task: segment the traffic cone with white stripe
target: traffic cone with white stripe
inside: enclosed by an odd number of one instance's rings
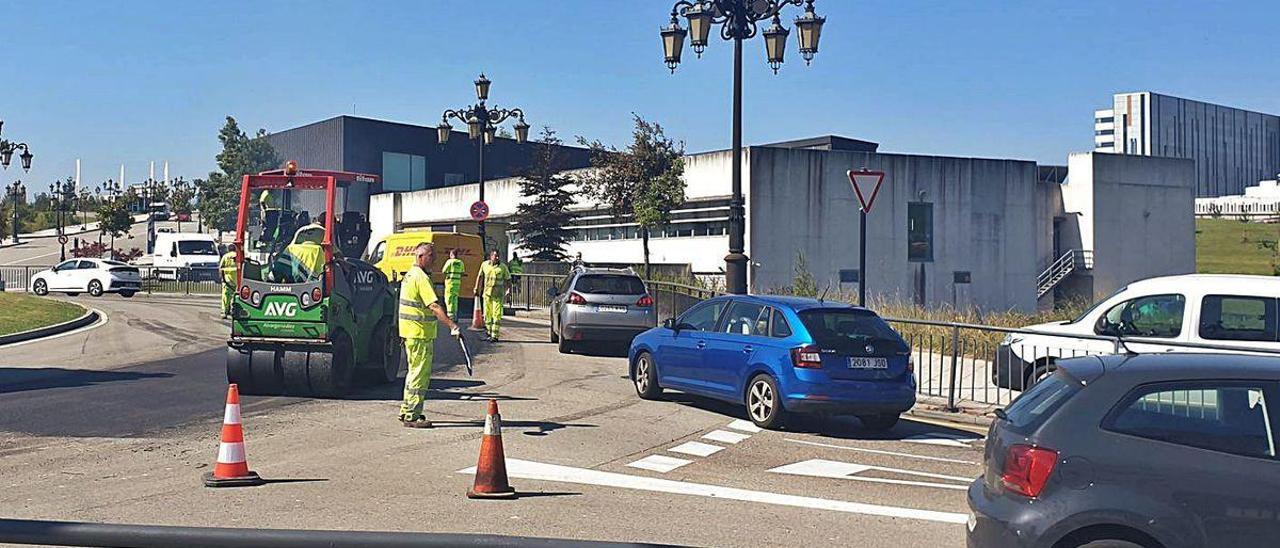
[[[496,400],[490,398],[479,458],[476,470],[473,488],[467,492],[467,497],[474,499],[507,499],[516,497],[516,491],[509,485],[501,436],[501,421]]]
[[[485,325],[483,315],[483,297],[477,293],[473,300],[473,317],[471,327],[472,330],[481,330],[485,329]]]
[[[220,443],[214,470],[203,475],[203,482],[206,487],[228,487],[261,485],[266,483],[256,472],[250,471],[247,464],[241,419],[238,386],[230,383],[227,395]]]

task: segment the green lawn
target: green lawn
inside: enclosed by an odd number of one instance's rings
[[[1196,232],[1197,270],[1202,273],[1224,273],[1274,275],[1273,260],[1280,266],[1280,255],[1274,248],[1280,240],[1280,224],[1244,223],[1236,219],[1196,219]]]
[[[0,292],[0,329],[0,335],[4,335],[28,330],[64,322],[74,319],[85,313],[84,308],[74,304],[30,295],[7,292]]]

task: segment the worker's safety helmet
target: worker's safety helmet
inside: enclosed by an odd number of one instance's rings
[[[297,230],[293,242],[294,244],[309,243],[320,244],[324,241],[325,228],[318,224],[313,223],[302,227]]]

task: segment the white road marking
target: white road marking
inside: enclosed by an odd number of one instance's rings
[[[694,441],[690,441],[675,447],[669,448],[668,451],[693,455],[701,457],[705,457],[724,449],[723,447]]]
[[[0,345],[0,349],[6,349],[60,338],[70,336],[92,330],[107,324],[110,317],[98,309],[91,309],[98,312],[99,316],[99,320],[89,325],[67,332],[63,333],[4,345]]]
[[[829,444],[786,438],[783,441],[821,447],[854,451],[891,456],[897,456],[932,461],[971,465],[980,465],[976,462],[948,458],[919,455],[890,451],[863,448]]]
[[[750,434],[745,434],[720,430],[716,430],[702,436],[702,437],[709,440],[732,444],[736,444],[750,437]]]
[[[962,524],[967,522],[967,514],[936,511],[790,495],[695,483],[607,472],[507,458],[506,463],[508,475],[515,478],[591,485],[706,497],[835,511],[856,514],[915,519],[941,523]],[[458,474],[475,474],[476,467],[459,470]]]
[[[971,482],[974,478],[955,476],[912,470],[827,460],[823,459],[812,459],[775,468],[769,471],[773,472],[820,477],[843,477],[871,470],[875,470],[906,475],[910,475],[967,483]]]
[[[902,441],[917,443],[954,447],[968,448],[970,443],[978,440],[980,438],[937,433],[913,435],[902,439]]]
[[[626,465],[626,466],[653,471],[661,473],[665,473],[692,462],[693,461],[660,455],[651,455],[644,458]]]
[[[727,427],[733,429],[743,431],[750,433],[758,433],[763,430],[749,421],[739,419],[732,421]]]
[[[42,255],[34,256],[12,261],[8,264],[16,264],[25,262],[30,261],[36,259],[57,255],[61,252],[59,251],[55,251]]]

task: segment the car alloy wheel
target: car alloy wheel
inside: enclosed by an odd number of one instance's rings
[[[635,380],[637,391],[643,393],[648,390],[650,362],[648,356],[641,356],[637,361]]]
[[[101,282],[97,280],[92,280],[88,286],[88,291],[91,296],[98,297],[103,294],[103,288]]]
[[[40,296],[44,296],[48,294],[47,283],[43,280],[36,280],[33,285],[33,290],[36,295]]]
[[[748,395],[748,412],[755,423],[769,423],[775,411],[776,401],[773,386],[762,377],[756,379],[750,387]]]

